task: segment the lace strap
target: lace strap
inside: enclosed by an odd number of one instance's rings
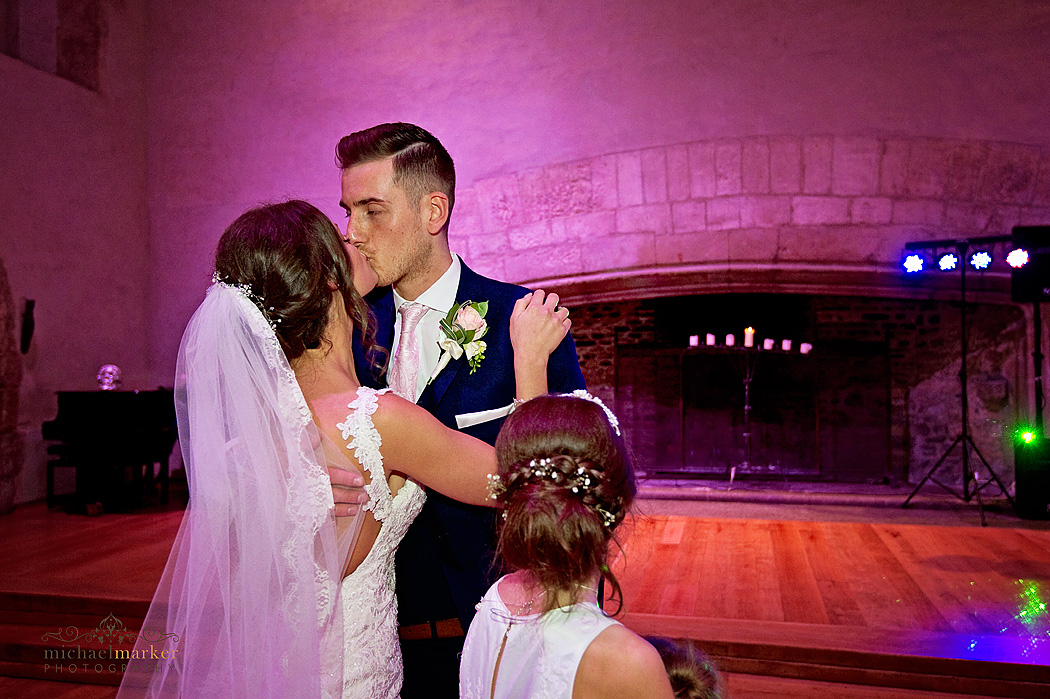
[[[363,487],[370,498],[363,508],[372,511],[377,520],[382,521],[388,516],[393,500],[383,465],[380,449],[382,443],[381,438],[373,423],[372,416],[377,409],[379,396],[388,393],[390,389],[377,390],[362,386],[358,389],[356,398],[346,406],[351,410],[344,421],[336,426],[360,465],[368,472],[371,482]]]

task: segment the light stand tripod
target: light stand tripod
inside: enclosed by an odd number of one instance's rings
[[[966,257],[969,246],[969,241],[960,241],[955,245],[958,252],[960,270],[961,364],[959,375],[961,386],[961,431],[941,457],[919,482],[901,506],[906,508],[925,483],[930,480],[957,498],[968,503],[976,496],[982,526],[987,526],[981,494],[982,490],[994,481],[1008,500],[1011,506],[1016,509],[1014,501],[997,475],[982,455],[971,437],[969,428],[967,358],[968,352],[966,294]],[[944,463],[956,446],[961,446],[962,454],[962,463],[963,489],[961,493],[932,477]],[[983,465],[990,477],[982,483],[977,469],[971,469],[970,456],[971,449]]]
[[[1043,410],[1044,406],[1044,398],[1042,384],[1042,366],[1044,357],[1041,351],[1042,335],[1040,300],[1034,300],[1033,305],[1033,330],[1035,341],[1032,355],[1034,371],[1035,415],[1035,424],[1040,434],[1044,434]]]

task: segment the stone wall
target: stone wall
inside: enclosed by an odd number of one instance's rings
[[[19,432],[25,440],[25,464],[18,482],[18,501],[44,498],[46,452],[40,425],[56,416],[58,390],[94,390],[97,369],[108,362],[121,366],[126,389],[155,388],[150,376],[148,339],[149,239],[146,170],[146,0],[125,0],[121,2],[81,3],[85,7],[101,7],[100,51],[96,91],[55,75],[55,33],[41,51],[51,56],[50,73],[4,55],[0,57],[0,150],[4,155],[4,167],[0,169],[0,251],[19,313],[25,299],[35,300],[36,333],[27,355],[15,355],[23,375],[19,401]],[[20,3],[24,11],[41,9],[46,3]]]
[[[653,345],[656,341],[654,325],[655,310],[652,304],[641,299],[623,302],[592,304],[571,308],[572,331],[581,365],[589,390],[612,405],[616,386],[616,348],[620,345]]]
[[[893,286],[905,241],[1005,234],[1016,224],[1050,224],[1050,150],[1031,145],[921,138],[805,137],[762,137],[698,142],[612,154],[484,180],[460,196],[455,219],[455,238],[474,266],[496,277],[529,283],[552,282],[563,285],[567,293],[590,298],[608,277],[653,278],[703,270],[706,290],[781,282],[834,292],[836,286],[883,291]],[[776,269],[822,271],[816,280],[777,274]]]
[[[885,340],[890,362],[890,428],[892,472],[913,481],[922,476],[941,456],[961,430],[960,367],[961,345],[959,308],[947,302],[860,298],[824,298],[817,299],[817,342],[834,339]],[[1012,447],[1009,437],[1010,428],[1028,415],[1029,363],[1026,356],[1026,323],[1019,307],[979,305],[968,321],[968,378],[971,433],[978,448],[1006,481],[1012,480]],[[945,482],[961,476],[961,470],[946,469]]]
[[[16,324],[16,311],[3,262],[0,260],[0,514],[5,514],[13,508],[16,494],[16,483],[23,464],[23,440],[18,430],[18,415],[19,391],[22,375],[21,358],[16,348],[15,334]]]
[[[989,3],[983,0],[799,1],[787,12],[775,5],[734,0],[639,2],[628,0],[473,0],[469,2],[356,2],[353,9],[327,0],[202,2],[150,3],[149,93],[152,365],[156,382],[169,382],[182,329],[202,297],[217,236],[240,212],[261,202],[295,196],[306,199],[341,221],[333,149],[341,136],[380,122],[412,121],[434,132],[456,160],[460,196],[452,220],[453,245],[474,265],[498,277],[520,281],[557,280],[561,289],[587,301],[762,287],[836,287],[840,293],[891,294],[896,283],[878,274],[895,263],[902,241],[956,230],[1003,231],[1012,220],[1041,220],[1046,198],[1050,63],[1032,59],[1044,52],[1050,7],[1043,3]]]

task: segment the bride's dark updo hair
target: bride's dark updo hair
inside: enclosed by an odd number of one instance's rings
[[[505,517],[498,534],[497,555],[508,567],[529,572],[546,591],[544,611],[551,609],[559,598],[575,598],[596,572],[605,578],[622,607],[622,591],[608,564],[615,531],[632,504],[636,489],[633,469],[622,437],[613,429],[602,407],[588,400],[570,395],[544,395],[523,403],[506,419],[495,444],[499,476],[504,489],[496,497]]]
[[[291,200],[249,210],[237,218],[224,232],[216,249],[215,268],[219,278],[228,284],[249,284],[254,296],[262,299],[263,312],[274,327],[281,346],[289,360],[298,359],[306,350],[321,347],[327,325],[334,288],[342,297],[346,312],[371,353],[374,329],[369,310],[354,286],[351,262],[342,236],[327,216],[313,205],[301,200]]]

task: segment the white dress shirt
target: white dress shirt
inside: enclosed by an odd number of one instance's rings
[[[455,304],[461,276],[462,265],[459,256],[453,253],[451,266],[425,291],[413,301],[429,308],[418,323],[416,333],[419,344],[419,369],[416,380],[416,392],[413,400],[418,400],[426,386],[431,374],[437,366],[442,351],[438,344],[442,336],[439,321],[446,316]],[[403,304],[410,303],[393,290],[395,317],[394,329],[395,347],[400,336],[401,324],[401,315],[398,311]],[[396,361],[396,346],[395,355],[391,357],[391,362]]]

